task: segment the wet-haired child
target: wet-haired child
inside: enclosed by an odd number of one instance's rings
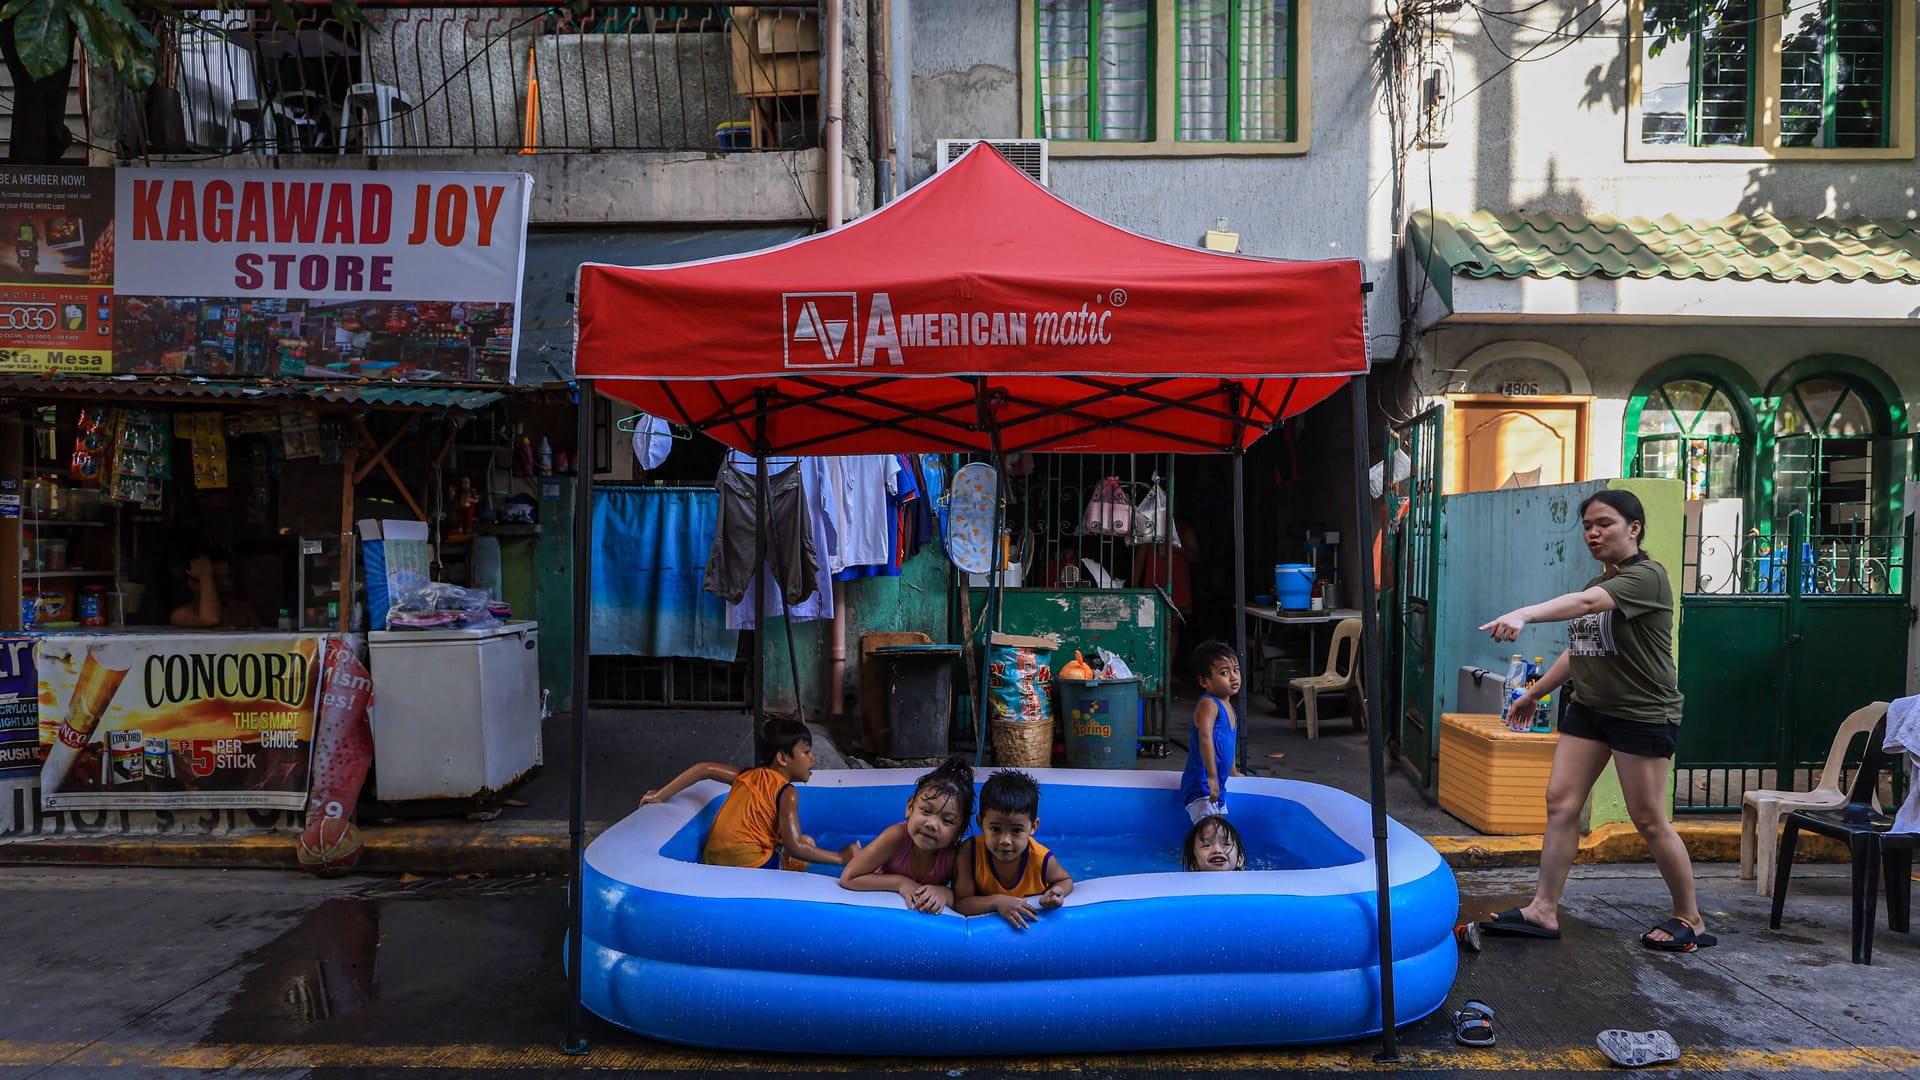
[[[1233,871],[1245,869],[1246,859],[1245,848],[1238,830],[1225,816],[1211,815],[1202,818],[1192,826],[1186,837],[1183,847],[1183,866],[1186,871]]]
[[[708,761],[691,766],[662,789],[646,792],[640,806],[666,801],[700,779],[731,783],[731,789],[718,811],[703,848],[702,862],[712,865],[804,870],[806,862],[844,866],[861,847],[856,841],[837,852],[824,850],[799,828],[795,784],[807,781],[815,765],[809,728],[798,720],[778,719],[767,722],[760,742],[768,763],[750,769]]]
[[[1195,646],[1190,667],[1203,693],[1195,707],[1190,731],[1189,754],[1182,778],[1181,801],[1192,821],[1227,813],[1226,779],[1233,774],[1237,753],[1237,720],[1231,701],[1240,688],[1241,676],[1239,658],[1230,647],[1214,639]]]
[[[1073,889],[1072,878],[1047,849],[1032,838],[1038,824],[1039,786],[1028,773],[1004,768],[993,773],[982,786],[979,799],[978,834],[964,843],[959,856],[955,882],[955,910],[964,915],[997,913],[1017,929],[1024,929],[1040,912],[1026,900],[1037,895],[1040,908],[1058,908]]]
[[[974,805],[973,771],[963,758],[951,757],[936,769],[920,777],[907,801],[905,821],[890,826],[846,863],[840,878],[841,887],[857,891],[897,891],[910,909],[936,915],[954,902],[953,885],[958,849]]]

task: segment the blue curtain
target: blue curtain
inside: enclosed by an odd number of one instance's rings
[[[689,657],[731,662],[736,657],[740,632],[725,629],[725,602],[703,590],[704,569],[717,525],[718,492],[711,488],[615,487],[595,489],[593,511],[594,544],[590,642],[594,654]]]

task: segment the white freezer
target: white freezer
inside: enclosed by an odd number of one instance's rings
[[[368,634],[374,689],[372,724],[375,746],[375,797],[383,801],[471,796],[484,791],[497,791],[523,776],[538,762],[541,724],[536,622],[522,620],[483,630],[377,630]]]

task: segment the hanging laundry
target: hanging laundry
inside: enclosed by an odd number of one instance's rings
[[[798,593],[790,588],[784,598],[771,573],[764,569],[746,589],[740,602],[728,604],[725,625],[731,630],[755,629],[761,618],[785,618],[790,622],[830,619],[834,614],[832,576],[822,562],[814,568],[809,583],[810,595],[796,600]],[[820,491],[829,482],[825,458],[805,458],[792,470],[800,475],[800,482],[807,506],[817,505]],[[814,551],[829,550],[833,544],[832,525],[827,514],[809,514],[808,534]]]
[[[796,461],[767,477],[766,563],[773,568],[789,602],[805,602],[818,587],[815,580],[821,566],[816,553],[814,519],[803,484],[802,469]],[[718,523],[705,571],[705,589],[735,604],[745,595],[755,575],[760,532],[756,476],[737,467],[731,461],[722,465],[716,484],[720,499]]]

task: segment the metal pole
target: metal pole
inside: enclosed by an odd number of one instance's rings
[[[1354,497],[1359,555],[1359,602],[1363,623],[1362,654],[1363,696],[1368,736],[1368,756],[1375,866],[1381,1004],[1383,1024],[1381,1049],[1376,1061],[1399,1061],[1396,1038],[1388,853],[1388,818],[1386,808],[1385,739],[1380,707],[1380,634],[1372,549],[1374,521],[1368,475],[1368,447],[1367,376],[1354,375],[1348,386],[1352,404],[1352,450]],[[1390,483],[1390,461],[1383,466]]]
[[[565,1037],[559,1049],[567,1055],[583,1055],[590,1049],[582,1029],[581,983],[582,979],[584,866],[584,794],[586,763],[587,688],[590,645],[588,621],[593,550],[592,536],[593,446],[595,393],[589,381],[575,384],[576,412],[576,451],[574,458],[577,478],[573,516],[572,632],[573,636],[571,721],[573,757],[569,833],[571,853],[568,904],[567,962],[569,995]]]
[[[987,421],[990,450],[995,474],[992,531],[989,541],[988,578],[988,598],[983,612],[982,627],[985,637],[979,675],[976,741],[976,764],[983,762],[988,730],[989,685],[991,677],[991,640],[999,623],[1002,576],[1000,568],[1001,540],[1006,490],[1006,471],[999,427],[990,414],[990,407],[982,396],[980,408]],[[984,390],[984,381],[979,385]]]
[[[1233,600],[1236,654],[1242,665],[1251,666],[1247,653],[1247,614],[1245,610],[1247,591],[1244,485],[1244,451],[1236,435],[1232,458],[1234,560],[1233,564],[1234,582]],[[1239,727],[1237,743],[1237,765],[1243,774],[1247,769],[1247,675],[1243,672],[1240,688],[1236,695],[1234,707]]]

